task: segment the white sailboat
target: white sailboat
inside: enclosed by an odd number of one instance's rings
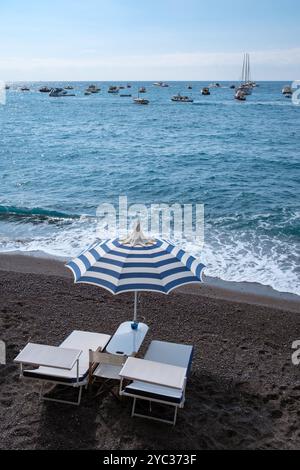
[[[254,83],[251,79],[250,60],[250,56],[247,52],[244,56],[243,66],[242,71],[242,76],[241,83],[238,90],[239,90],[243,91],[245,95],[251,95],[252,93],[253,88],[255,84]]]

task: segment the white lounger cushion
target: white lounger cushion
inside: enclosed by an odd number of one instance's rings
[[[145,355],[145,360],[169,364],[175,366],[186,368],[188,373],[190,369],[193,355],[193,346],[179,344],[159,341],[152,341]],[[180,403],[183,397],[183,390],[177,390],[173,388],[150,384],[138,381],[133,381],[130,385],[125,388],[126,393],[137,395],[145,398],[163,400],[174,403]]]
[[[151,361],[164,363],[176,366],[185,368],[189,371],[191,364],[193,352],[193,346],[186,345],[167,342],[157,341],[152,341],[145,355],[144,359]]]
[[[70,335],[59,347],[82,350],[82,353],[79,359],[79,379],[81,382],[87,378],[89,367],[89,349],[95,351],[100,348],[102,351],[110,339],[111,336],[97,333],[78,331],[73,331]],[[23,373],[25,377],[39,378],[53,380],[70,383],[76,383],[77,375],[77,367],[76,363],[72,370],[63,370],[55,368],[45,367],[39,367],[38,369],[25,371]]]

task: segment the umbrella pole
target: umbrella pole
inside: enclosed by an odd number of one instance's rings
[[[138,297],[138,293],[136,290],[134,293],[134,321],[136,324],[137,320],[137,309]]]

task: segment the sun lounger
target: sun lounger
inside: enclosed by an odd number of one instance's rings
[[[110,339],[110,335],[79,331],[74,331],[70,335],[59,347],[40,345],[29,343],[20,353],[16,358],[15,362],[19,363],[22,377],[43,381],[40,394],[40,398],[46,400],[77,405],[81,402],[82,388],[88,384],[89,364],[89,350],[102,351],[106,346]],[[43,386],[46,382],[79,388],[78,398],[75,402],[50,398],[43,396]],[[23,370],[23,364],[38,366],[38,368],[33,370]]]
[[[120,395],[129,396],[133,397],[133,401],[132,416],[137,416],[169,423],[175,425],[176,423],[178,408],[183,408],[185,400],[185,392],[186,382],[190,372],[191,368],[193,353],[193,346],[157,341],[152,341],[144,359],[128,358],[120,373],[121,378],[120,389]],[[151,402],[155,402],[172,406],[175,408],[174,417],[172,421],[147,415],[136,413],[136,403],[138,399],[149,401],[151,407]],[[124,380],[132,382],[128,385],[123,389]]]

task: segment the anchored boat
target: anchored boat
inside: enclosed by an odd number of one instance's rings
[[[48,95],[51,91],[51,89],[46,86],[44,86],[40,88],[39,91],[39,92],[44,93],[48,93]]]
[[[192,103],[194,100],[191,98],[187,96],[182,96],[179,92],[178,95],[173,96],[171,99],[173,102],[177,102]]]
[[[73,97],[76,95],[74,94],[69,94],[62,88],[55,88],[51,90],[49,94],[50,97]]]
[[[108,90],[108,93],[113,94],[118,94],[119,92],[119,88],[116,86],[110,86]]]
[[[211,94],[209,89],[210,88],[206,87],[202,89],[201,92],[202,95],[207,96]]]
[[[246,95],[244,91],[240,89],[238,90],[237,91],[235,95],[235,99],[239,101],[246,101]]]

